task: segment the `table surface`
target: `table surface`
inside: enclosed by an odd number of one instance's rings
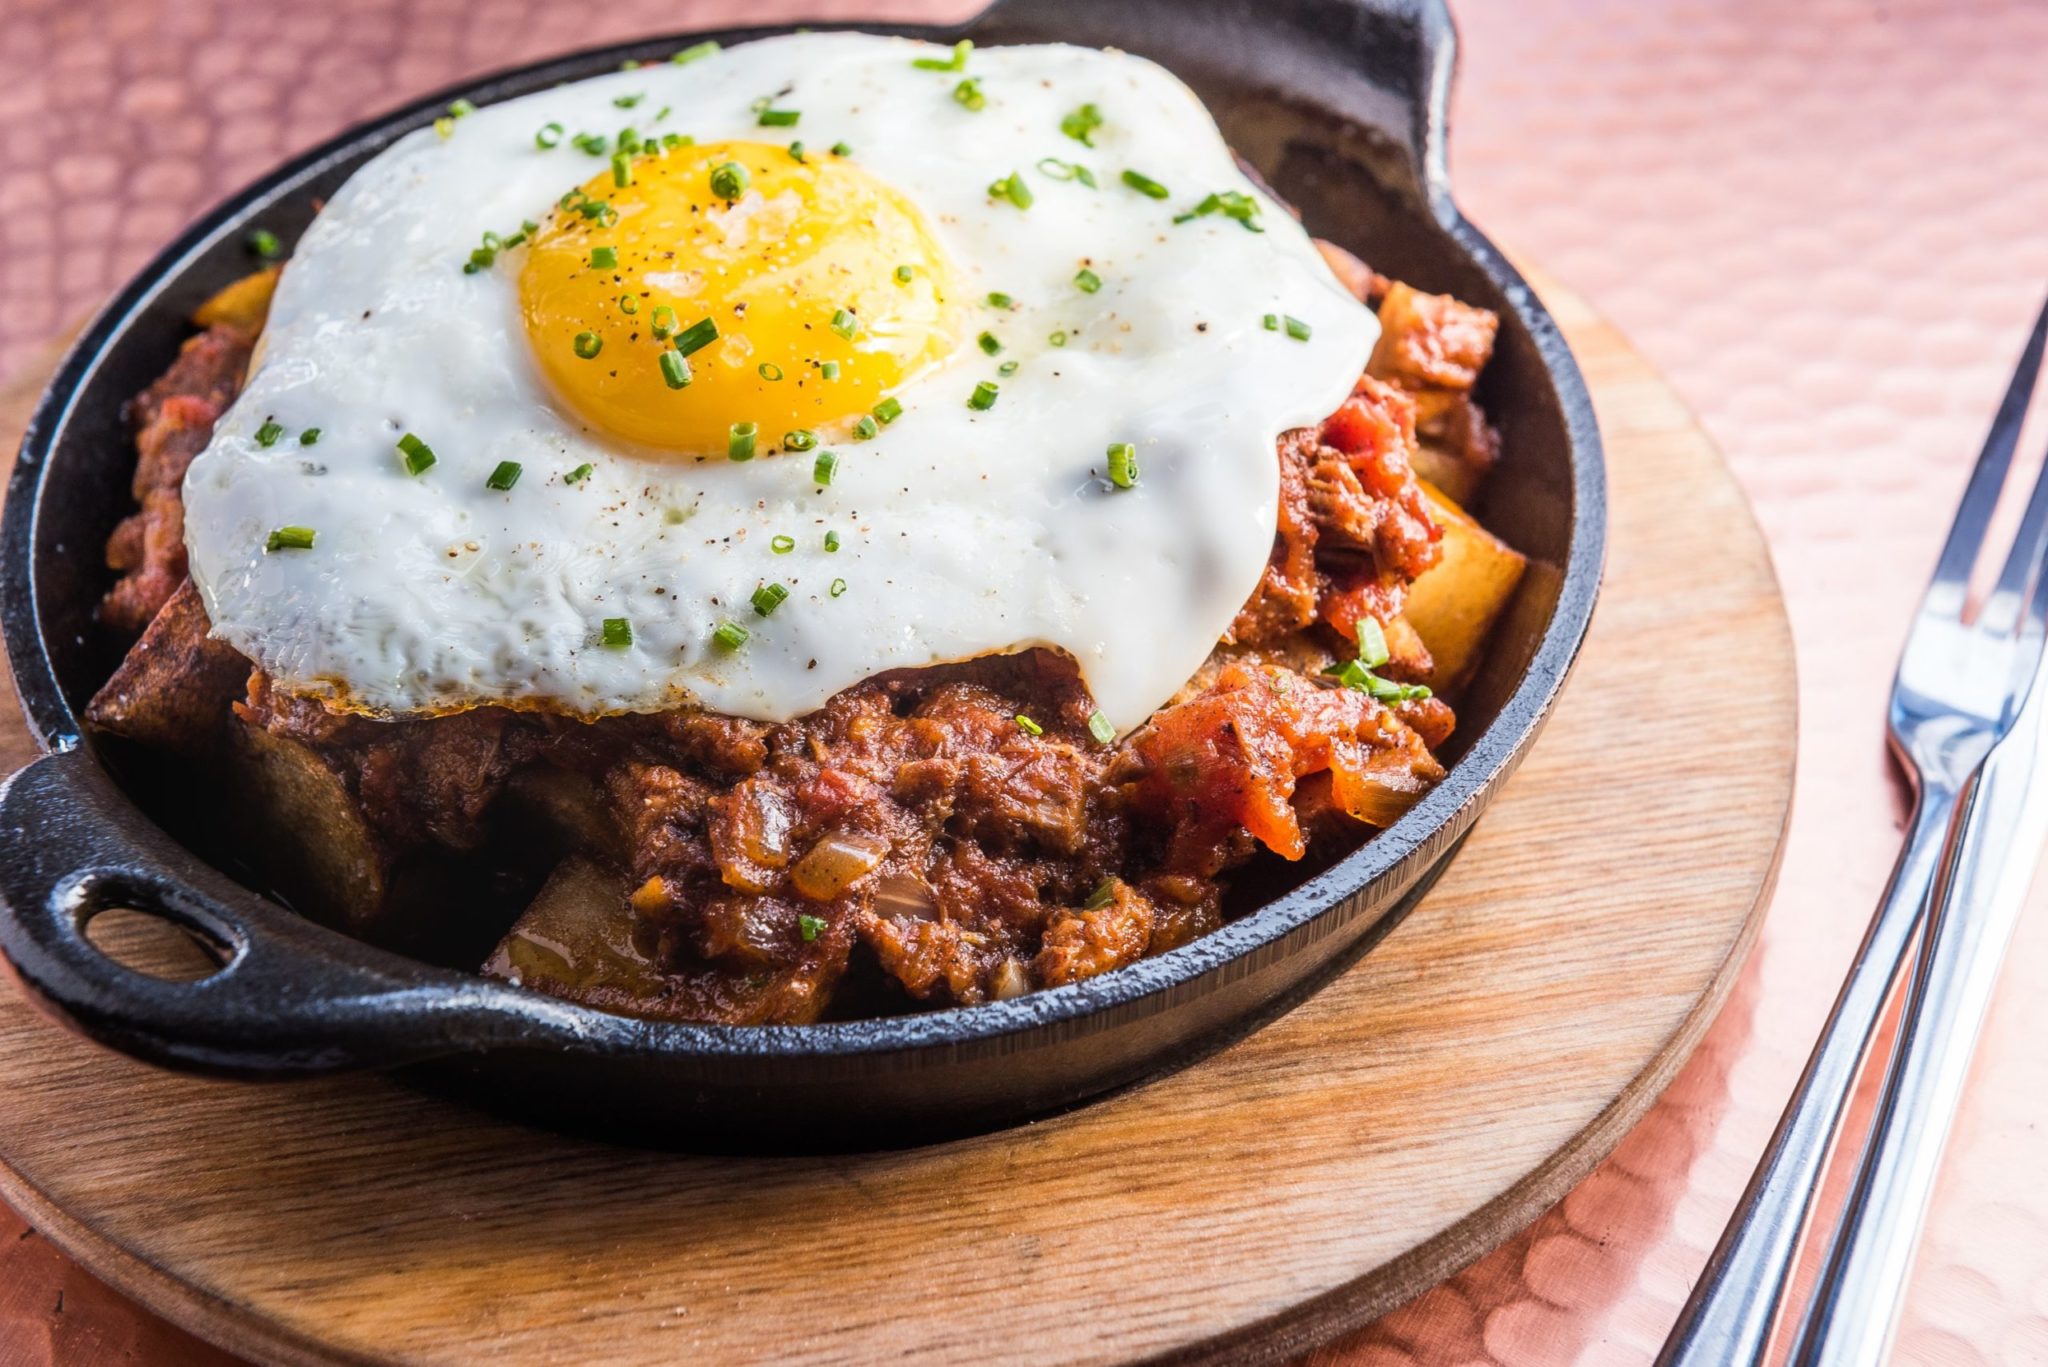
[[[1800,789],[1775,908],[1728,1009],[1657,1109],[1586,1182],[1521,1236],[1407,1307],[1316,1355],[1319,1362],[1637,1363],[1654,1354],[1774,1121],[1890,866],[1905,800],[1881,744],[1882,701],[1907,617],[2048,274],[2048,177],[2041,174],[2038,130],[2048,125],[2048,5],[1984,0],[1453,0],[1463,37],[1451,163],[1462,204],[1489,230],[1581,291],[1631,335],[1695,406],[1755,502],[1785,583],[1801,668]],[[959,17],[973,0],[618,0],[600,7],[513,0],[333,0],[321,5],[237,5],[228,0],[9,0],[0,35],[0,372],[20,364],[217,196],[348,122],[461,76],[599,41],[751,17]],[[2017,936],[1944,1172],[1905,1313],[1900,1362],[2048,1361],[2048,1186],[2039,1179],[2048,1100],[2048,921],[2037,915]],[[217,1362],[221,1356],[129,1305],[0,1210],[0,1362]]]

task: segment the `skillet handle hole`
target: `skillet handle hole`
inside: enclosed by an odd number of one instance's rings
[[[131,972],[168,983],[193,983],[215,976],[227,966],[233,952],[199,929],[161,913],[124,906],[111,906],[95,911],[81,928],[86,940],[105,957]]]

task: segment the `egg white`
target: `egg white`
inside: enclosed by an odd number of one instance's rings
[[[1129,55],[1056,45],[981,49],[969,61],[987,104],[973,112],[951,98],[958,75],[913,69],[911,59],[947,50],[872,35],[818,34],[765,39],[683,66],[651,66],[542,91],[403,138],[355,173],[300,241],[274,297],[260,365],[186,479],[186,544],[215,630],[288,688],[377,713],[404,714],[504,703],[588,716],[698,704],[723,713],[786,721],[876,672],[1046,645],[1072,656],[1106,716],[1121,730],[1140,723],[1190,677],[1258,583],[1273,542],[1278,484],[1275,436],[1331,413],[1351,390],[1377,338],[1377,320],[1336,283],[1301,227],[1245,179],[1196,95],[1160,67]],[[974,304],[960,353],[898,391],[904,414],[869,442],[835,442],[837,475],[818,489],[809,453],[703,463],[631,446],[581,421],[550,393],[531,357],[517,304],[517,250],[475,275],[460,268],[482,236],[536,218],[605,164],[571,147],[537,148],[538,128],[611,133],[624,124],[697,138],[850,144],[854,158],[921,208],[954,261],[970,302],[998,290],[1017,300],[1007,312]],[[1213,191],[1259,195],[1261,233],[1219,215],[1172,222]],[[1142,480],[1128,491],[1107,482],[1105,449],[1134,443]],[[1087,101],[1104,115],[1091,150],[1060,132],[1061,117]],[[393,451],[406,431],[430,444],[437,463],[415,478]],[[313,550],[265,552],[266,534],[288,524],[317,530]],[[990,182],[1016,170],[1036,197],[1028,211],[988,195]],[[756,99],[802,111],[796,130],[757,128]],[[766,581],[791,590],[772,617],[755,615],[748,597]],[[1089,166],[1097,189],[1037,169],[1047,156]],[[1119,181],[1129,167],[1171,188],[1155,201]],[[485,479],[505,460],[524,466],[514,490],[492,491]],[[629,620],[631,647],[600,645],[601,621]],[[966,399],[982,379],[1000,385],[995,407],[975,412]],[[1264,327],[1267,313],[1303,320],[1307,342]],[[724,620],[751,633],[737,651],[711,641]],[[1073,283],[1084,260],[1104,283],[1091,295]],[[992,358],[973,343],[984,327],[1004,345]],[[284,430],[268,447],[255,438],[267,421]]]

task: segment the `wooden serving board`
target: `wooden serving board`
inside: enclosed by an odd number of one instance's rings
[[[1581,664],[1549,728],[1439,885],[1384,943],[1298,1010],[1206,1061],[1057,1118],[958,1143],[868,1156],[758,1159],[663,1154],[557,1138],[368,1075],[264,1087],[155,1072],[76,1039],[0,989],[0,1192],[51,1239],[146,1305],[231,1350],[275,1361],[702,1362],[868,1360],[1094,1361],[1158,1355],[1278,1357],[1387,1310],[1498,1244],[1570,1189],[1647,1109],[1702,1034],[1731,984],[1770,891],[1792,787],[1796,700],[1790,636],[1763,541],[1726,467],[1681,402],[1625,340],[1563,289],[1542,289],[1587,370],[1608,446],[1613,520],[1605,592]],[[25,762],[31,748],[8,706],[0,761]]]

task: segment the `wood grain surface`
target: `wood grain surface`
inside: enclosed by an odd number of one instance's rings
[[[1401,1302],[1491,1248],[1557,1199],[1615,1144],[1682,1062],[1731,985],[1772,883],[1793,780],[1794,684],[1789,632],[1763,543],[1726,468],[1681,403],[1626,341],[1562,289],[1540,282],[1590,377],[1609,451],[1613,522],[1606,589],[1582,663],[1548,730],[1438,887],[1383,945],[1302,1008],[1216,1057],[1066,1116],[960,1143],[852,1158],[755,1160],[658,1154],[559,1138],[487,1117],[373,1076],[254,1087],[163,1074],[98,1050],[41,1019],[15,994],[0,995],[0,1192],[52,1240],[153,1309],[238,1353],[286,1361],[793,1361],[863,1359],[1109,1360],[1168,1353],[1273,1356],[1310,1345]],[[0,760],[30,754],[10,706]]]

